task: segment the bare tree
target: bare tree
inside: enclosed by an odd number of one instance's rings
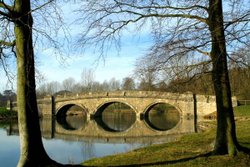
[[[74,78],[70,77],[66,79],[62,82],[62,86],[64,90],[72,91],[73,92],[74,91],[74,87],[76,84],[76,82]]]
[[[93,84],[92,91],[95,92],[104,91],[102,86],[103,85],[98,82],[97,81],[93,82]]]
[[[139,82],[139,89],[141,90],[145,90],[150,91],[155,90],[156,87],[154,86],[156,85],[158,81],[157,80],[157,71],[151,63],[152,63],[152,61],[145,59],[138,59],[136,62],[136,67],[134,73],[134,75],[138,78]]]
[[[125,77],[124,79],[123,77],[122,85],[122,89],[125,90],[135,90],[135,83],[133,78],[129,77]]]
[[[49,95],[52,95],[56,93],[61,90],[61,84],[57,81],[52,81],[48,83],[47,84],[47,91]]]
[[[110,85],[108,81],[106,80],[104,80],[101,85],[101,91],[110,91]]]
[[[134,25],[136,32],[141,31],[143,26],[151,26],[152,33],[155,38],[155,44],[152,48],[153,56],[157,63],[156,64],[159,68],[166,67],[172,58],[181,57],[186,57],[187,62],[182,68],[190,74],[196,75],[196,69],[204,67],[212,72],[212,79],[216,96],[217,110],[217,127],[216,140],[214,148],[214,152],[221,154],[226,154],[235,155],[240,148],[236,138],[235,126],[230,87],[228,72],[228,59],[232,50],[237,50],[245,46],[249,46],[249,24],[250,16],[249,1],[245,0],[225,0],[222,4],[222,0],[196,0],[188,1],[184,0],[176,1],[172,0],[160,1],[153,0],[141,1],[116,0],[112,1],[96,0],[98,1],[87,1],[83,3],[80,10],[83,16],[82,21],[87,28],[83,33],[81,40],[82,44],[86,46],[94,43],[103,54],[108,50],[110,45],[115,44],[119,47],[121,35],[126,29],[132,29],[128,26]]]
[[[38,87],[36,91],[37,97],[37,98],[41,98],[47,95],[49,95],[48,91],[47,90],[47,83],[44,83],[42,84]]]
[[[82,81],[83,91],[91,91],[94,80],[94,70],[92,69],[83,69],[82,74],[81,72],[81,77]]]
[[[37,166],[56,165],[57,163],[50,159],[43,146],[40,129],[36,97],[35,68],[34,44],[33,40],[34,34],[33,32],[37,32],[44,37],[49,39],[53,46],[58,46],[56,42],[44,31],[38,28],[46,27],[46,24],[53,24],[55,20],[54,14],[59,11],[52,11],[47,7],[48,13],[44,13],[44,7],[50,6],[55,10],[53,0],[35,1],[31,2],[30,0],[14,0],[10,1],[0,0],[0,25],[1,30],[0,37],[0,58],[2,62],[6,62],[10,55],[16,59],[17,75],[17,92],[18,114],[18,122],[20,138],[20,158],[17,166],[28,166],[26,167]],[[35,15],[41,21],[48,20],[41,25],[33,26],[33,15]],[[2,64],[7,74],[8,72],[4,63]],[[48,21],[51,17],[52,22]],[[49,15],[45,15],[49,13]]]
[[[117,81],[115,78],[111,78],[109,81],[109,86],[111,91],[121,90],[120,89],[121,85],[118,79]]]

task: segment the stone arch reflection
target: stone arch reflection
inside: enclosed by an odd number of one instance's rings
[[[166,131],[171,129],[175,127],[180,121],[181,117],[180,112],[173,106],[169,104],[165,103],[158,103],[151,105],[145,112],[145,122],[152,128],[156,130],[162,131]]]
[[[60,108],[57,113],[56,116],[57,123],[63,127],[64,129],[69,130],[76,130],[85,127],[87,123],[87,111],[86,109],[74,104],[69,104]]]
[[[135,123],[136,119],[136,114],[134,110],[128,105],[124,103],[120,102],[107,102],[99,107],[96,112],[94,117],[97,124],[103,128],[104,130],[112,132],[120,132],[125,131],[128,129]]]

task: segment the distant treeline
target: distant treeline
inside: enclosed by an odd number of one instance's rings
[[[16,94],[11,90],[5,90],[2,95],[0,92],[0,107],[6,107],[7,103],[7,101],[11,100],[14,101],[16,100]]]
[[[207,72],[193,77],[180,77],[177,79],[173,79],[169,81],[162,80],[156,79],[158,77],[150,77],[150,79],[136,80],[135,78],[129,77],[124,78],[121,82],[113,78],[108,81],[105,81],[102,83],[92,80],[88,80],[88,82],[78,82],[77,84],[73,78],[69,78],[63,81],[62,83],[56,82],[45,83],[38,88],[37,93],[38,97],[42,97],[46,95],[52,95],[76,93],[93,92],[98,92],[122,90],[132,90],[155,91],[162,91],[178,93],[191,92],[198,94],[213,95],[214,92],[211,73]],[[250,99],[250,85],[249,87],[250,79],[250,68],[232,68],[229,72],[232,94],[233,96],[237,96],[238,99]]]
[[[185,92],[190,91],[197,94],[214,94],[214,92],[211,73],[206,73],[194,78],[182,78],[177,80],[173,80],[166,86],[164,90],[166,91],[179,92]],[[230,82],[231,86],[232,95],[235,96],[239,99],[250,99],[250,68],[234,68],[229,71]]]

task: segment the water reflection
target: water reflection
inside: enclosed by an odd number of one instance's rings
[[[154,129],[158,130],[163,131],[169,130],[175,127],[180,120],[180,114],[178,110],[173,106],[168,104],[163,103],[159,103],[150,107],[146,113],[145,117],[145,121],[146,121],[148,125]]]
[[[117,137],[111,135],[110,137],[94,136],[92,137],[87,135],[82,137],[81,133],[72,133],[76,131],[66,130],[68,131],[56,131],[61,129],[56,126],[61,126],[55,120],[48,118],[44,118],[40,121],[43,140],[44,146],[49,156],[53,159],[61,163],[66,164],[77,164],[94,157],[99,157],[127,151],[133,149],[150,145],[154,143],[165,142],[169,142],[178,140],[180,136],[178,135],[159,136],[157,137],[153,136],[149,137],[142,136],[128,137],[123,136]],[[18,129],[17,122],[13,122],[15,123],[7,124],[3,127],[0,126],[0,142],[2,143],[0,151],[0,158],[1,166],[8,167],[16,166],[20,154],[19,149],[19,144]],[[48,135],[50,134],[54,133],[54,135]],[[89,121],[93,123],[95,121]]]
[[[61,117],[57,117],[57,121],[59,125],[60,124],[64,129],[69,130],[76,130],[82,128],[84,128],[86,126],[87,122],[87,116],[85,115],[71,115],[69,116]]]
[[[101,121],[103,124],[98,123],[98,119],[94,120],[87,119],[87,114],[65,114],[65,117],[60,119],[59,118],[55,119],[43,117],[40,121],[40,125],[43,138],[44,145],[47,152],[51,158],[61,163],[79,163],[90,158],[103,156],[126,151],[140,147],[146,146],[155,143],[176,141],[181,136],[175,134],[194,132],[194,121],[191,119],[180,119],[179,113],[171,106],[169,106],[162,111],[162,107],[156,106],[150,108],[151,110],[147,111],[147,120],[154,129],[161,129],[158,131],[154,130],[145,125],[145,121],[139,119],[135,116],[135,112],[126,106],[120,109],[112,108],[112,106],[107,105],[105,109],[101,113],[102,118]],[[3,145],[1,145],[0,154],[1,166],[9,167],[10,166],[16,166],[13,164],[9,165],[10,159],[15,163],[18,161],[19,153],[18,134],[17,122],[0,127],[0,140]],[[10,147],[8,146],[15,146],[9,155],[7,151]],[[107,128],[111,130],[122,133],[108,133]],[[100,128],[101,124],[107,127],[106,129]],[[11,159],[15,156],[17,159],[13,160]],[[174,127],[174,132],[170,129]],[[15,140],[9,140],[15,137]],[[6,158],[6,156],[11,157],[11,158]]]
[[[61,109],[58,113],[56,117],[57,121],[64,129],[69,130],[75,130],[86,127],[87,121],[87,112],[82,108],[76,105],[69,105]]]
[[[125,131],[128,129],[135,123],[136,119],[136,115],[132,108],[131,108],[127,105],[122,103],[114,102],[116,103],[111,103],[107,105],[103,105],[106,107],[104,108],[100,108],[98,112],[101,113],[100,116],[96,117],[95,120],[98,124],[100,126],[104,129],[108,131],[115,132],[120,132]]]

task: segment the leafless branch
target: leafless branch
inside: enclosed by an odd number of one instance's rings
[[[8,5],[3,1],[5,0],[1,0],[0,3],[0,8],[7,9],[8,11],[12,11],[13,9],[13,7]]]
[[[234,24],[238,24],[240,22],[249,22],[250,20],[249,16],[250,18],[250,10],[249,13],[245,13],[244,15],[237,18],[235,18],[231,21],[225,21],[225,30],[230,26]]]
[[[3,41],[5,40],[0,40],[0,46],[6,46],[13,47],[15,44],[15,40],[11,42]]]

